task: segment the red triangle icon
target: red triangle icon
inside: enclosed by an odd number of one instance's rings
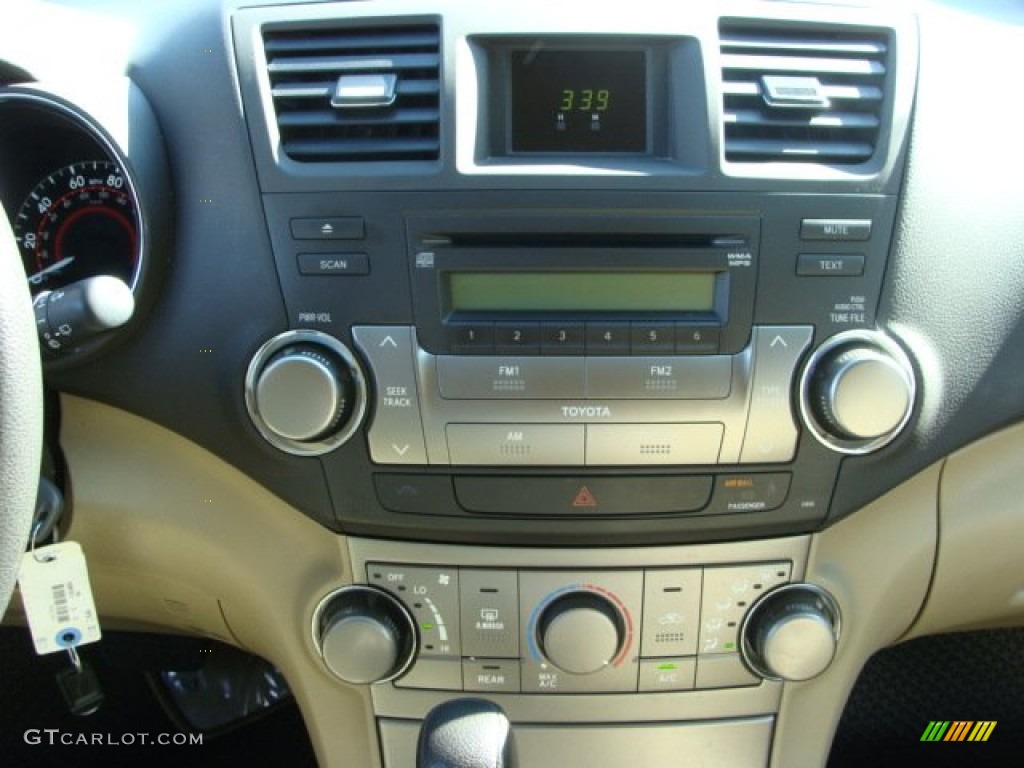
[[[599,506],[597,500],[587,486],[582,486],[572,502],[572,506],[576,508],[591,508]]]

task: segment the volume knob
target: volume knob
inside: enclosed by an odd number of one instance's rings
[[[270,341],[259,350],[250,365],[246,383],[246,403],[255,426],[267,440],[288,453],[312,455],[328,451],[344,442],[358,426],[365,409],[365,385],[358,363],[345,346],[331,337],[312,331],[297,331],[283,334]]]
[[[816,437],[831,448],[844,453],[861,454],[879,449],[897,436],[909,420],[913,407],[916,390],[913,369],[905,353],[893,342],[880,333],[855,331],[836,335],[816,351],[807,365],[801,387],[801,408],[807,426]]]

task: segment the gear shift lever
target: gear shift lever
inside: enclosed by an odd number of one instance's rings
[[[513,755],[510,724],[503,710],[494,703],[480,699],[461,698],[443,703],[430,710],[422,725],[417,748],[416,768],[512,768],[515,764]]]

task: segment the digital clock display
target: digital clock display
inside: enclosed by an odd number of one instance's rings
[[[646,54],[641,50],[600,51],[537,48],[510,52],[510,150],[517,153],[642,153],[647,149]]]

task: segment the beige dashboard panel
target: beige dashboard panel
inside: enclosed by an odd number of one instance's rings
[[[950,456],[943,473],[939,503],[940,537],[934,578],[926,606],[912,630],[914,636],[972,628],[1001,627],[1024,624],[1024,425],[1019,425],[986,438]]]
[[[806,580],[831,592],[839,603],[842,619],[838,648],[832,666],[818,678],[802,683],[787,683],[783,691],[771,764],[774,768],[823,765],[828,756],[834,731],[851,689],[863,665],[873,653],[898,641],[914,620],[924,602],[932,572],[937,536],[936,513],[941,463],[927,469],[862,510],[813,537]]]
[[[62,439],[74,491],[73,521],[66,536],[81,543],[88,559],[97,605],[103,619],[183,631],[224,639],[270,660],[283,672],[296,697],[321,764],[371,768],[380,762],[371,738],[375,728],[367,689],[344,685],[329,676],[314,654],[309,624],[315,603],[327,591],[352,578],[339,539],[212,454],[163,428],[123,411],[66,395],[62,399]]]

